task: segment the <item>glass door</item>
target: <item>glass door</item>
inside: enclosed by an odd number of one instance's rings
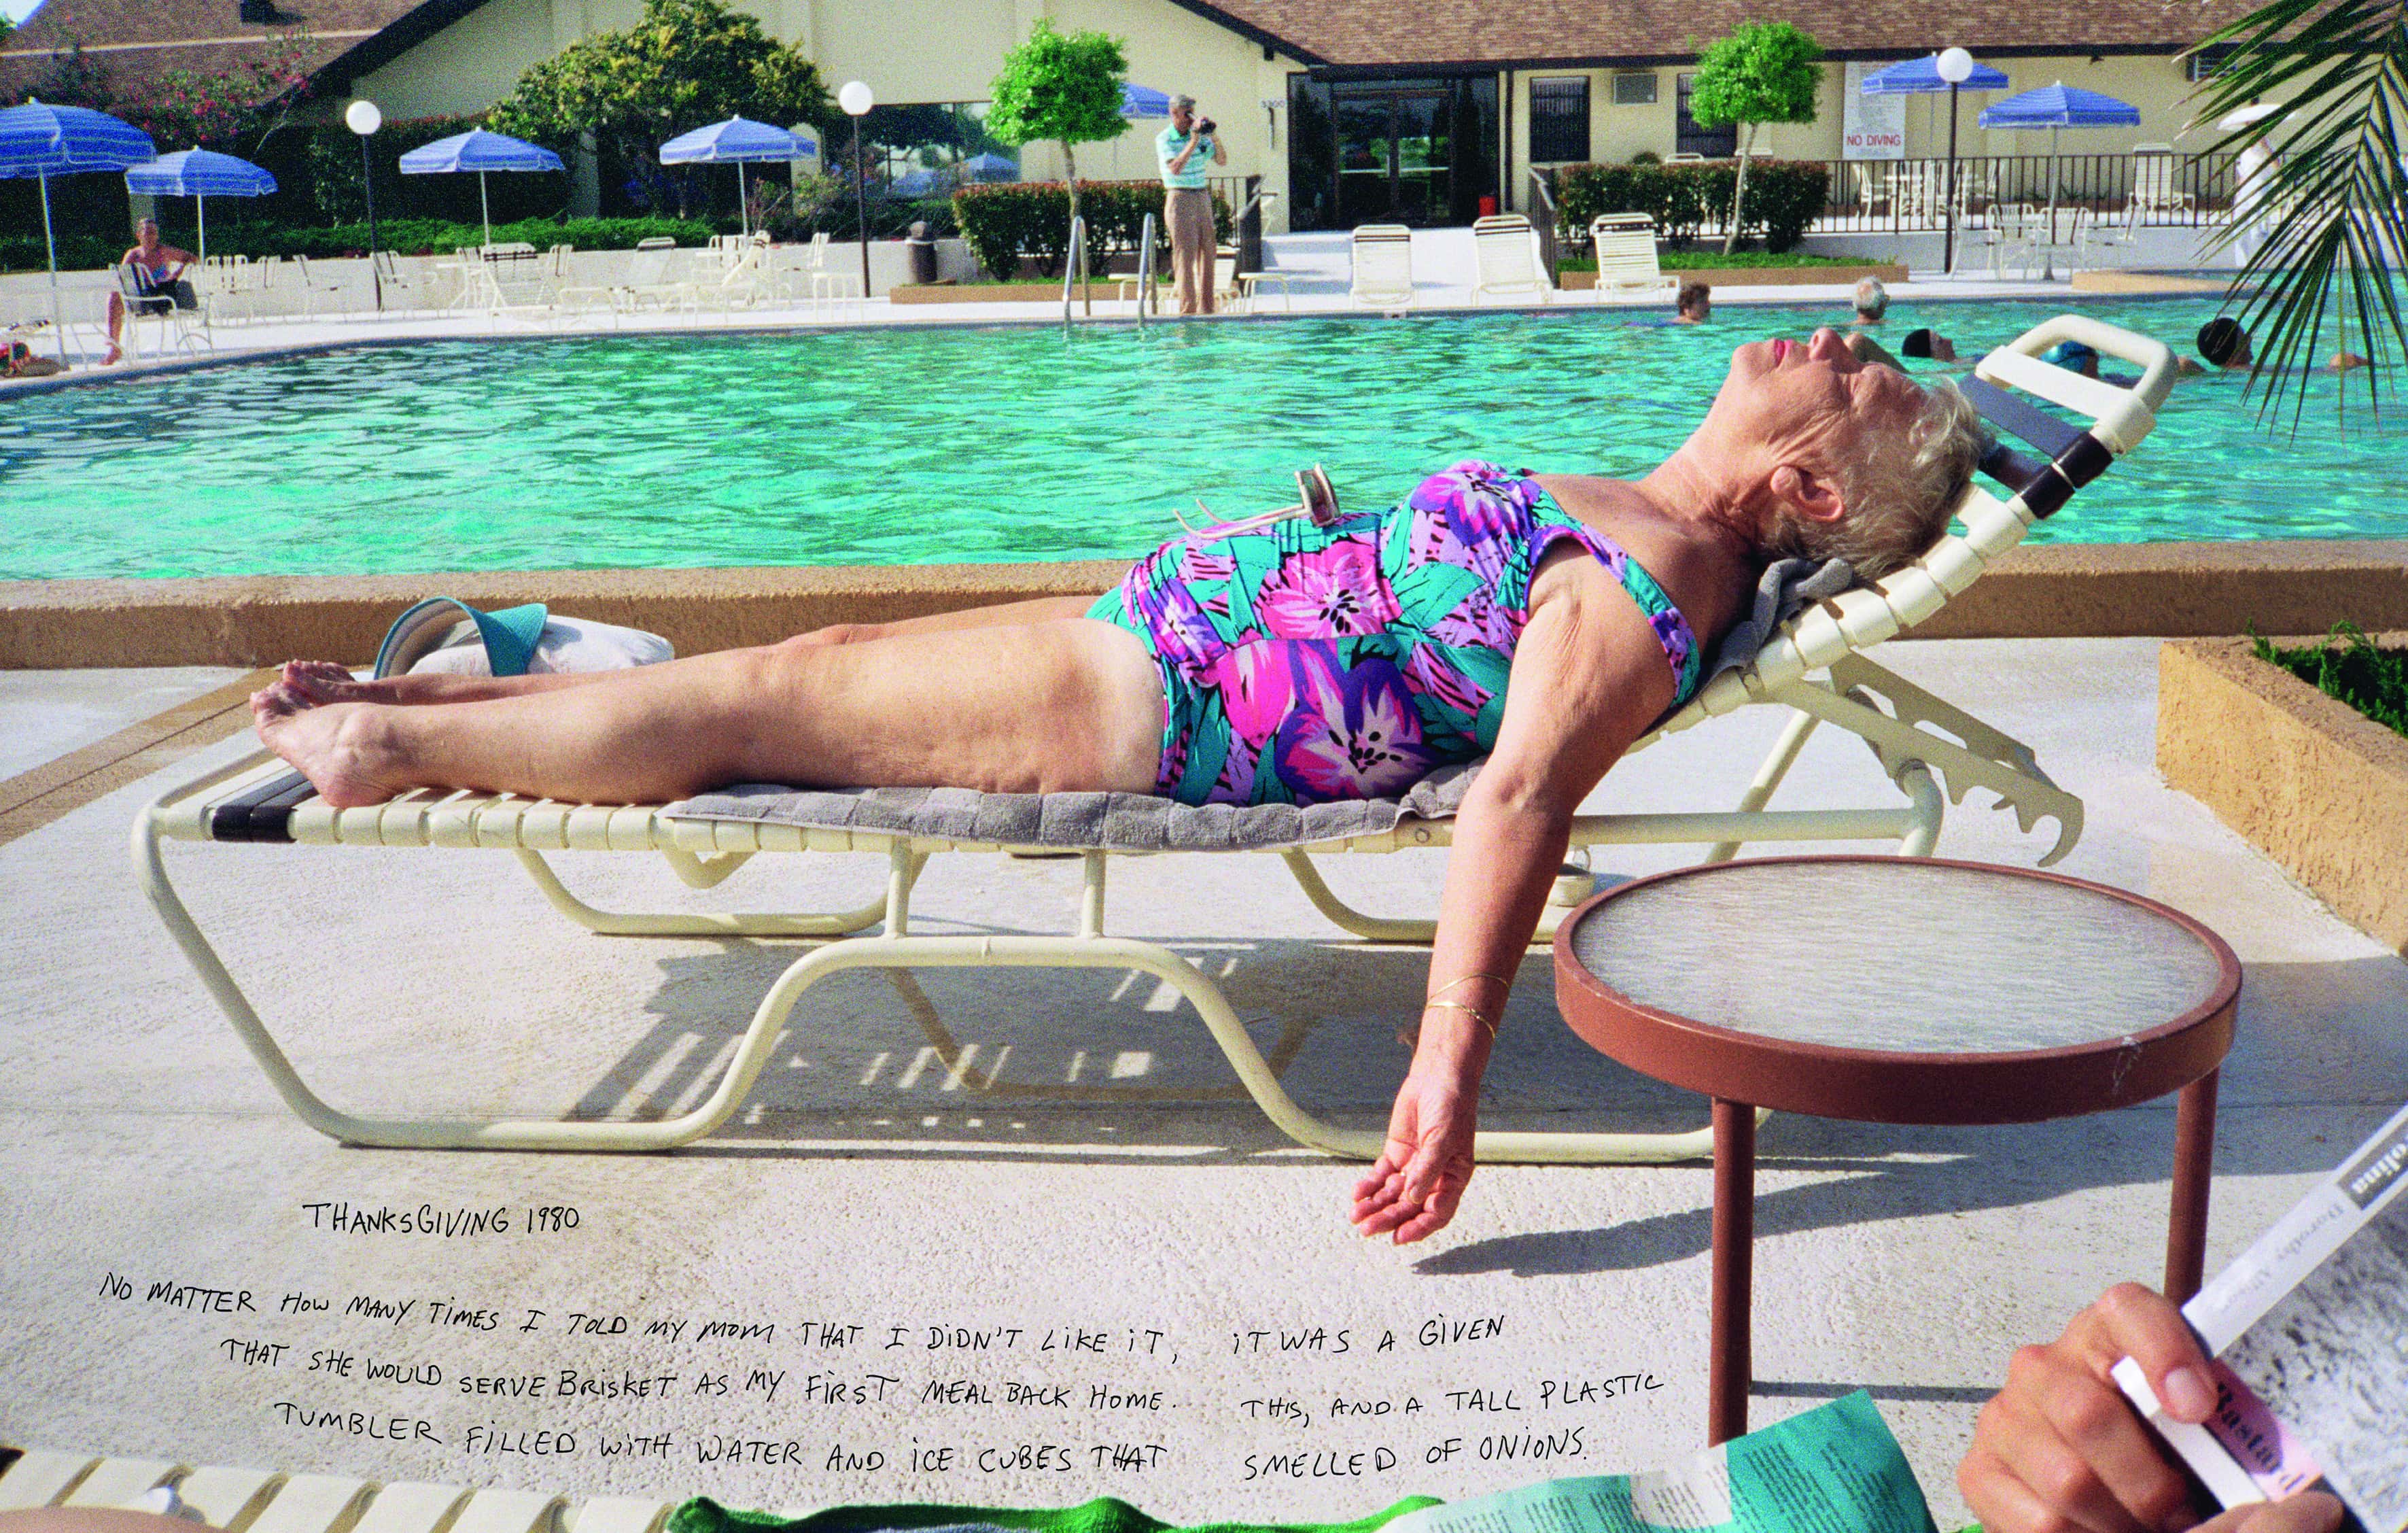
[[[1336,202],[1339,226],[1394,222],[1420,227],[1446,222],[1452,213],[1453,103],[1448,91],[1357,85],[1340,87],[1333,103],[1338,187]]]
[[[1394,174],[1397,130],[1397,101],[1391,93],[1361,93],[1347,90],[1334,101],[1338,182],[1337,209],[1340,227],[1396,221]]]
[[[1397,220],[1415,227],[1444,222],[1451,210],[1451,113],[1449,96],[1440,93],[1399,93],[1396,98],[1397,122],[1392,201]]]

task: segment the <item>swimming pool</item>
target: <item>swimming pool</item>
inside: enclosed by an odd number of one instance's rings
[[[1443,462],[1474,453],[1544,471],[1642,472],[1693,426],[1738,339],[1806,330],[1828,309],[1727,308],[1706,328],[1630,329],[1619,314],[1583,308],[1544,314],[1082,329],[896,329],[755,336],[605,337],[366,348],[9,400],[0,427],[0,579],[1016,561],[1132,556],[1177,530],[1173,508],[1233,515],[1286,503],[1295,467],[1324,462],[1348,507],[1385,504]],[[2235,379],[2184,383],[2143,452],[2032,536],[2042,541],[2408,537],[2408,452],[2362,421],[2336,427],[2326,380],[2296,436],[2263,425]],[[1958,304],[1894,311],[1887,332],[1930,322],[1966,345],[1996,342],[2056,310],[2033,305]],[[2214,310],[2207,301],[2085,304],[2083,311],[2179,341]]]

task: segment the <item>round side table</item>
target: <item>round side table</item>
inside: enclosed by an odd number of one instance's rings
[[[1579,1037],[1625,1066],[1713,1099],[1714,1177],[1709,1442],[1747,1430],[1756,1109],[1897,1125],[2001,1125],[2102,1112],[2179,1090],[2165,1288],[2180,1303],[2201,1282],[2217,1070],[2230,1045],[2242,969],[2227,943],[2191,918],[2124,891],[2049,873],[1939,859],[1862,855],[1783,857],[1700,866],[1636,881],[1594,896],[1560,925],[1554,943],[1559,1009]]]

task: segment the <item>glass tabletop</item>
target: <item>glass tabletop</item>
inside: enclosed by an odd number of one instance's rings
[[[2162,912],[2099,889],[2007,869],[1883,858],[1734,863],[1646,882],[1610,895],[1579,917],[1568,941],[1575,960],[1604,984],[1644,1007],[1766,1039],[1863,1051],[1981,1053],[2057,1049],[2098,1043],[2164,1026],[2207,1005],[2220,994],[2225,971],[2217,948]]]

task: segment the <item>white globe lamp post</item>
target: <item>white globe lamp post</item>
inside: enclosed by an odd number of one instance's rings
[[[857,230],[861,251],[863,300],[867,301],[870,284],[867,233],[866,189],[860,119],[874,107],[874,93],[865,81],[853,80],[841,87],[838,98],[840,108],[853,120],[853,144],[856,177]]]
[[[380,276],[375,261],[378,245],[377,222],[373,201],[373,179],[368,140],[382,126],[381,109],[371,100],[362,98],[353,100],[345,110],[344,122],[358,137],[362,147],[364,189],[369,232],[369,256],[376,306],[381,311]]]
[[[1956,219],[1957,106],[1959,87],[1971,76],[1973,61],[1969,51],[1959,47],[1951,47],[1939,53],[1936,68],[1940,78],[1948,83],[1950,95],[1950,127],[1946,188],[1947,208],[1943,255],[1943,273],[1953,275],[1953,251]]]

